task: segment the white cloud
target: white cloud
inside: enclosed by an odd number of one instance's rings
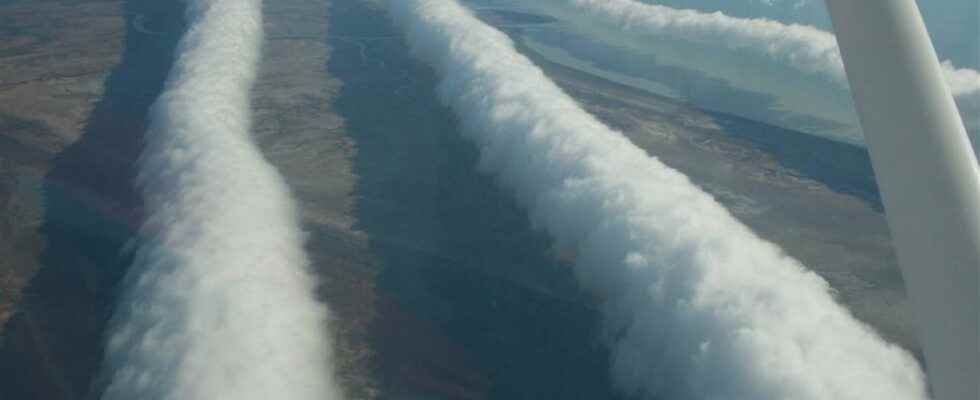
[[[108,384],[104,399],[337,399],[340,394],[334,383],[325,307],[314,300],[315,279],[310,275],[296,210],[284,182],[250,140],[250,94],[262,40],[261,0],[191,0],[187,2],[189,29],[179,46],[177,59],[164,91],[152,108],[151,123],[139,165],[138,183],[143,192],[147,217],[141,229],[141,238],[135,262],[124,281],[124,291],[110,327],[103,373]]]
[[[754,55],[789,66],[805,74],[821,77],[843,89],[849,87],[835,36],[831,33],[806,25],[788,24],[761,18],[752,19],[731,17],[720,12],[708,13],[643,3],[632,0],[540,0],[532,4],[569,19],[603,32],[613,38],[624,38],[641,42],[666,38],[704,45],[732,52],[733,56]],[[980,72],[972,69],[957,68],[947,59],[941,65],[945,79],[956,101],[972,142],[975,153],[980,154]]]
[[[758,18],[735,18],[719,12],[707,13],[694,10],[685,10],[627,0],[542,0],[539,4],[556,6],[550,9],[562,11],[563,15],[601,25],[620,34],[638,35],[650,40],[663,36],[702,44],[719,46],[735,51],[750,52],[777,60],[807,73],[822,75],[839,84],[846,85],[846,77],[835,36],[831,33],[809,26],[794,24],[787,25],[773,20]],[[980,96],[980,75],[976,70],[956,68],[947,60],[943,65],[943,71],[954,95],[958,97]]]
[[[549,233],[560,247],[577,249],[575,272],[581,283],[602,299],[607,343],[612,351],[613,379],[624,392],[649,394],[657,398],[717,399],[925,399],[924,377],[915,360],[903,350],[886,342],[835,301],[826,282],[734,219],[722,206],[680,174],[647,154],[585,112],[528,60],[519,54],[505,35],[478,21],[453,0],[402,0],[389,3],[396,20],[407,32],[412,51],[435,68],[441,77],[439,95],[461,118],[464,134],[476,143],[481,153],[481,167],[491,173],[527,207],[535,225]]]

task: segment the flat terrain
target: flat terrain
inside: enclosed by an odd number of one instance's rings
[[[159,91],[172,62],[172,51],[183,28],[183,10],[174,4],[149,0],[105,1],[6,1],[0,10],[0,24],[13,39],[0,57],[0,126],[0,157],[5,165],[0,180],[0,204],[5,205],[0,243],[0,275],[4,276],[0,302],[5,313],[0,350],[0,393],[11,399],[82,399],[91,391],[101,358],[104,329],[114,303],[117,283],[131,261],[128,247],[139,226],[141,204],[133,186],[134,163],[140,151],[147,110]]]
[[[477,167],[477,149],[460,137],[454,114],[436,101],[434,72],[411,58],[399,33],[379,7],[362,0],[278,0],[265,2],[266,43],[253,103],[254,135],[265,156],[286,177],[300,206],[322,298],[330,306],[338,375],[351,399],[398,398],[504,399],[617,398],[608,384],[607,352],[599,343],[599,317],[594,300],[575,285],[568,265],[543,234],[532,229],[524,212]],[[105,323],[114,306],[118,280],[131,261],[128,244],[136,236],[142,207],[132,183],[148,108],[158,94],[173,60],[173,49],[183,30],[182,4],[156,0],[0,1],[0,240],[0,392],[4,399],[81,399],[97,397]],[[915,351],[916,346],[902,288],[866,154],[858,148],[687,106],[562,65],[522,47],[547,73],[594,114],[669,165],[684,172],[754,230],[825,277],[853,312],[890,338]],[[480,16],[512,31],[554,21],[550,18],[499,10],[483,10]]]
[[[87,119],[104,90],[104,82],[112,67],[118,63],[122,51],[125,26],[120,1],[12,1],[0,3],[0,135],[0,327],[8,320],[26,282],[38,267],[36,260],[42,247],[37,231],[41,224],[41,180],[50,170],[54,156],[79,139],[85,129]]]

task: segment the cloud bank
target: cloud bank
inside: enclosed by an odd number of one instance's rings
[[[926,399],[924,378],[917,362],[902,349],[887,343],[835,301],[826,282],[770,243],[760,239],[679,172],[670,169],[588,114],[515,49],[508,37],[477,20],[454,0],[403,0],[390,2],[392,16],[405,31],[414,53],[435,68],[442,80],[438,89],[441,99],[456,111],[463,123],[463,133],[480,147],[482,165],[528,209],[535,226],[549,232],[559,247],[576,250],[575,272],[581,284],[601,298],[607,342],[612,352],[612,377],[623,392],[665,398],[706,399]]]
[[[124,280],[124,291],[110,327],[104,365],[105,399],[340,399],[334,381],[327,327],[327,310],[314,299],[315,280],[307,271],[308,261],[303,249],[304,239],[288,188],[250,140],[250,90],[255,78],[262,36],[261,0],[189,0],[186,4],[190,28],[179,45],[178,57],[165,89],[152,108],[151,124],[140,161],[138,183],[142,190],[147,215],[133,266]]]
[[[692,10],[683,10],[657,5],[641,3],[633,0],[542,0],[540,4],[550,6],[548,10],[558,10],[567,17],[602,25],[606,29],[622,34],[636,35],[646,39],[665,37],[707,45],[720,46],[735,51],[748,52],[767,57],[786,64],[806,73],[820,75],[843,86],[847,83],[840,52],[834,34],[813,27],[794,24],[789,25],[766,19],[751,19],[730,17],[720,12],[708,13]],[[969,97],[980,98],[980,73],[971,69],[957,69],[948,60],[943,65],[943,71],[952,93],[958,98]]]
[[[832,33],[809,26],[783,23],[763,18],[735,18],[719,12],[709,13],[693,10],[686,10],[628,0],[541,0],[531,4],[548,12],[589,27],[617,40],[624,38],[641,43],[664,37],[742,54],[752,55],[790,67],[804,74],[824,79],[846,90],[848,85],[843,63],[835,37]],[[942,61],[942,69],[946,82],[957,103],[961,116],[970,136],[975,154],[980,155],[980,72],[972,69],[956,68],[950,60]]]

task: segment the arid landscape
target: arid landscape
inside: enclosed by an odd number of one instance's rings
[[[348,399],[461,399],[628,398],[613,388],[609,375],[609,350],[602,345],[600,301],[580,287],[570,269],[576,255],[558,248],[546,234],[530,224],[527,211],[480,166],[477,146],[460,136],[461,123],[436,95],[437,73],[412,57],[403,38],[378,2],[354,0],[285,0],[264,2],[265,42],[252,102],[253,135],[265,158],[283,175],[300,208],[307,247],[317,279],[318,298],[332,309],[330,324],[339,380]],[[97,399],[106,382],[100,371],[107,328],[145,211],[134,180],[152,105],[164,86],[184,24],[182,3],[151,0],[0,0],[0,259],[0,396],[4,399]],[[480,11],[480,18],[509,32],[523,52],[591,113],[668,166],[681,171],[763,239],[773,242],[828,281],[839,301],[890,340],[917,354],[919,349],[867,155],[861,148],[691,106],[554,62],[521,43],[521,28],[556,22],[550,17],[504,9]]]

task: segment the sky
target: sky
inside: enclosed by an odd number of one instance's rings
[[[942,58],[948,58],[958,66],[972,68],[980,68],[980,2],[973,0],[919,0],[917,1],[938,52]],[[830,20],[823,0],[748,0],[728,1],[706,0],[641,0],[646,3],[665,5],[680,8],[687,8],[705,11],[720,11],[733,16],[748,18],[770,18],[786,23],[796,23],[815,26],[825,30],[832,30]]]

